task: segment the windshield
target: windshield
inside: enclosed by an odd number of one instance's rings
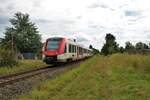
[[[47,49],[50,50],[55,50],[59,49],[59,45],[61,40],[60,38],[56,39],[52,38],[54,39],[49,39],[47,45]]]

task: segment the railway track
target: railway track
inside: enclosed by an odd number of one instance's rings
[[[30,77],[32,77],[36,75],[42,74],[50,71],[54,71],[54,70],[58,69],[58,66],[52,65],[54,66],[48,66],[41,68],[35,69],[28,71],[17,73],[4,76],[1,76],[0,79],[0,87],[4,86],[5,85],[9,84],[22,80],[26,79]]]
[[[41,68],[35,69],[28,71],[18,73],[2,76],[0,76],[0,87],[2,87],[8,84],[11,84],[19,81],[24,80],[31,77],[42,74],[44,73],[58,71],[56,70],[65,67],[63,66],[68,66],[73,64],[78,63],[84,60],[83,58],[82,60],[70,62],[71,63],[67,63],[60,65],[54,65],[48,66]]]

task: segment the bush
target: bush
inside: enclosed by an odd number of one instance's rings
[[[0,49],[0,66],[11,66],[17,64],[17,62],[15,58],[15,54],[16,56],[15,52],[12,51],[7,49]]]

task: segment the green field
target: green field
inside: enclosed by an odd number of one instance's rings
[[[30,70],[36,68],[42,67],[46,66],[46,64],[40,60],[19,60],[17,65],[11,66],[6,66],[0,67],[0,75],[4,75],[9,74],[20,72]]]
[[[55,79],[51,80],[47,80],[38,84],[27,94],[20,97],[19,96],[19,100],[150,100],[150,56],[133,55],[121,54],[116,54],[114,55],[105,57],[101,56],[94,56],[93,58],[89,59],[81,64],[80,67],[78,67],[63,74],[56,77]]]

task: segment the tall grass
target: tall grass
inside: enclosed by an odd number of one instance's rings
[[[134,69],[144,73],[150,73],[150,56],[138,55],[121,54],[115,54],[111,56],[107,59],[109,60],[108,63],[109,61],[109,66],[118,67],[126,67],[124,68],[129,67],[133,67]]]
[[[4,75],[9,74],[20,72],[30,70],[36,68],[42,67],[46,66],[46,64],[40,60],[19,60],[17,64],[17,65],[10,66],[6,66],[0,67],[0,75]]]
[[[150,56],[138,55],[119,54],[115,54],[107,57],[103,57],[103,60],[98,62],[100,63],[96,65],[100,66],[99,67],[100,73],[103,78],[101,79],[100,88],[100,95],[103,99],[104,100],[144,100],[149,100],[150,98],[150,60]]]
[[[52,80],[47,80],[41,83],[34,87],[30,93],[20,97],[19,99],[22,100],[136,100],[149,100],[150,98],[150,75],[149,71],[150,67],[150,56],[135,55],[121,54],[114,54],[116,55],[106,56],[96,56],[91,59],[84,62],[79,67],[68,72]]]

